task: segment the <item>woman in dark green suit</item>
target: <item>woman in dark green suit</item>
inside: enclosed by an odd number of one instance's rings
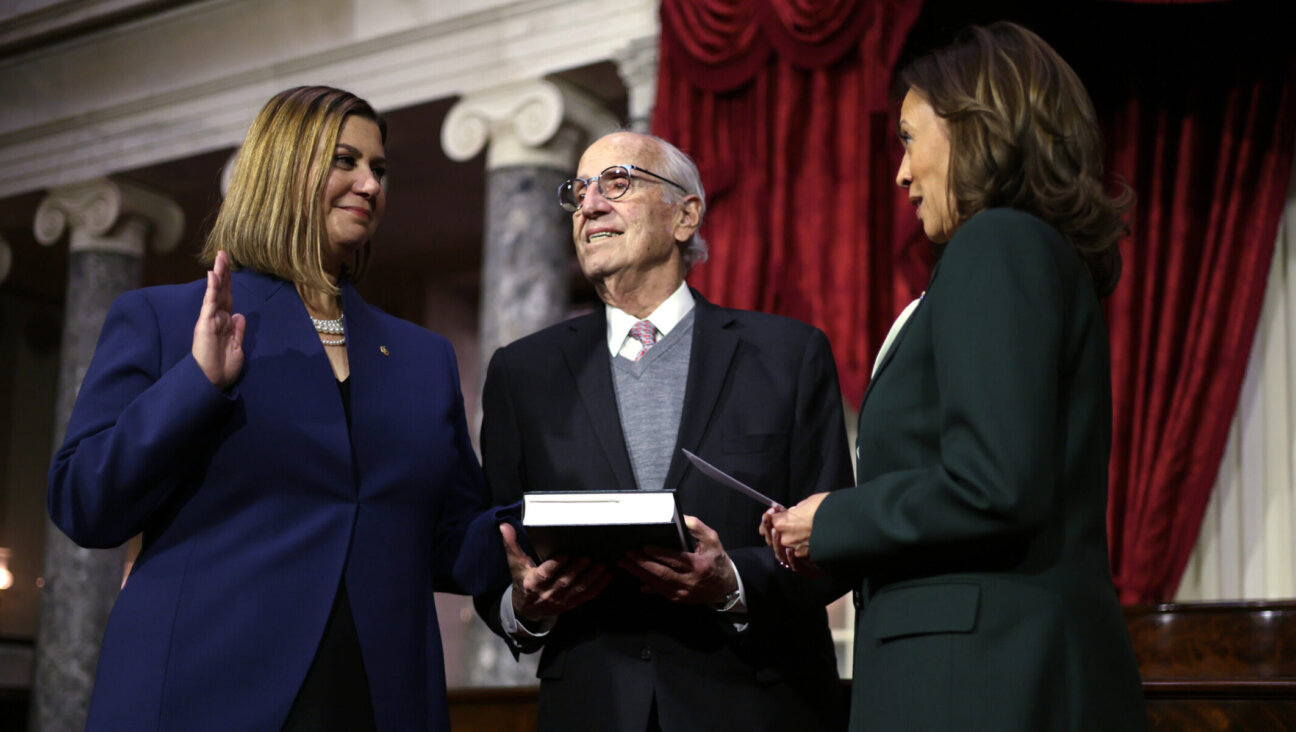
[[[761,528],[781,561],[799,572],[825,572],[859,582],[850,730],[1138,730],[1148,725],[1136,665],[1110,574],[1105,521],[1111,430],[1111,394],[1108,338],[1099,299],[1113,290],[1121,272],[1116,240],[1123,233],[1131,196],[1108,197],[1101,183],[1101,142],[1091,102],[1073,70],[1040,37],[1014,24],[973,28],[952,46],[920,59],[900,74],[905,94],[898,130],[906,151],[897,177],[940,256],[924,296],[893,326],[860,409],[857,487],[809,497],[788,511],[767,514]]]

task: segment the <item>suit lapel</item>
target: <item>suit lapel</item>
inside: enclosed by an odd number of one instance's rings
[[[391,371],[383,369],[394,368],[400,361],[393,362],[389,360],[393,348],[398,357],[408,355],[401,352],[400,344],[386,343],[381,323],[374,310],[363,300],[350,282],[344,280],[341,284],[346,322],[347,354],[349,370],[352,427],[349,436],[350,454],[356,464],[371,467],[374,460],[385,459],[378,456],[382,451],[381,438],[375,436],[383,434],[383,430],[375,428],[379,421],[389,419],[394,407],[388,401],[392,395],[384,392],[389,389]],[[371,474],[377,471],[362,469],[359,474]],[[365,487],[357,482],[356,491]]]
[[[292,446],[317,460],[338,460],[337,474],[350,476],[351,453],[344,412],[338,387],[323,347],[310,323],[306,311],[292,283],[247,269],[235,274],[235,312],[242,312],[248,321],[243,350],[248,354],[240,388],[281,413],[294,415],[301,423],[313,425],[304,443]],[[351,486],[348,480],[338,486]]]
[[[709,303],[698,292],[692,291],[695,301],[694,326],[687,381],[676,446],[673,452],[664,487],[669,490],[678,489],[688,464],[680,449],[687,449],[696,453],[710,423],[729,373],[739,339],[727,326],[733,321],[723,310]]]
[[[876,371],[871,377],[860,405],[859,411],[861,414],[874,387],[893,360],[907,334],[911,332],[913,324],[921,312],[923,304],[920,302],[898,333],[890,345]],[[927,289],[930,289],[935,280],[940,267],[939,259],[932,270]]]
[[[920,307],[921,303],[912,313],[890,344],[876,372],[872,375],[861,404],[861,410],[874,386],[890,364],[908,332],[909,332]]]
[[[234,311],[243,313],[248,320],[246,352],[260,356],[288,351],[306,355],[310,365],[302,375],[302,382],[308,382],[311,388],[317,386],[323,376],[332,374],[327,358],[315,332],[311,327],[305,308],[291,283],[258,272],[243,270],[236,274]]]
[[[636,490],[637,486],[628,454],[616,401],[606,337],[606,311],[600,306],[595,314],[569,321],[566,331],[562,332],[561,348],[586,412],[594,428],[595,435],[610,465],[617,482],[617,486],[589,486],[594,490]]]
[[[341,283],[343,299],[343,311],[346,317],[347,354],[350,377],[353,425],[358,425],[362,414],[369,414],[364,410],[374,408],[377,394],[375,390],[382,389],[386,381],[381,371],[384,357],[379,348],[387,348],[390,344],[384,344],[379,321],[370,307],[363,300],[350,282],[345,281]],[[365,432],[353,428],[354,434]]]
[[[364,396],[363,388],[377,386],[381,381],[373,371],[379,366],[378,361],[382,358],[379,343],[381,337],[378,320],[350,282],[342,281],[343,311],[346,317],[346,329],[348,365],[352,376],[352,388],[353,404]]]

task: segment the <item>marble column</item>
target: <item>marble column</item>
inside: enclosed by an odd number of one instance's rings
[[[487,148],[487,182],[479,329],[483,371],[495,349],[561,320],[567,315],[573,263],[570,214],[557,205],[557,188],[573,174],[577,158],[589,140],[617,127],[617,119],[596,101],[563,82],[537,80],[503,86],[467,95],[449,111],[442,130],[442,146],[451,159],[468,160]],[[475,686],[535,684],[535,655],[515,664],[502,643],[469,610],[462,630],[465,634],[465,680]]]
[[[100,179],[53,189],[37,208],[34,228],[37,241],[47,246],[57,243],[67,231],[70,251],[55,421],[54,449],[61,445],[79,387],[87,369],[108,308],[117,296],[141,285],[145,244],[151,241],[156,251],[168,251],[178,243],[183,227],[183,212],[171,199],[126,181]],[[89,550],[77,546],[51,524],[47,524],[43,580],[29,726],[34,732],[79,732],[84,729],[99,647],[108,614],[123,581],[125,549]]]
[[[451,159],[467,160],[487,148],[487,182],[480,320],[482,363],[486,364],[496,348],[549,325],[565,317],[569,298],[572,254],[570,215],[557,204],[557,187],[573,174],[577,157],[590,138],[615,128],[618,121],[595,101],[570,86],[554,81],[529,81],[467,95],[449,111],[442,132],[442,146]]]
[[[630,129],[637,132],[649,133],[657,86],[659,51],[658,40],[655,36],[633,40],[613,55],[613,59],[618,69],[618,73],[627,89],[627,102]]]

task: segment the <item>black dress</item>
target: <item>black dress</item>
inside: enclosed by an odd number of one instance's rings
[[[372,702],[359,642],[344,580],[340,584],[319,648],[283,728],[283,732],[376,732]],[[349,379],[338,382],[349,430],[351,426],[350,384]]]

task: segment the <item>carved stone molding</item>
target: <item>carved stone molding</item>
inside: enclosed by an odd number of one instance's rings
[[[28,0],[24,2],[9,3],[9,8],[0,9],[0,53],[9,54],[54,43],[72,33],[86,29],[120,23],[158,11],[156,0],[82,0],[72,3],[55,0]]]
[[[12,251],[6,239],[0,234],[0,283],[2,283],[7,279],[12,267]]]
[[[92,250],[111,251],[143,256],[146,243],[150,241],[156,252],[165,253],[175,248],[183,232],[184,216],[182,209],[172,200],[159,193],[128,181],[103,178],[82,183],[54,188],[38,206],[33,227],[37,241],[44,245],[52,245],[61,239],[65,231],[69,233],[69,244],[72,251]]]
[[[654,108],[658,74],[659,48],[658,39],[654,37],[635,39],[615,53],[613,59],[617,65],[618,73],[627,89],[628,95],[628,114],[631,128],[638,132],[649,133],[651,117]]]
[[[460,161],[470,159],[487,146],[487,169],[521,165],[547,167],[562,170],[571,169],[583,140],[617,128],[617,119],[592,97],[559,80],[533,80],[503,85],[466,95],[449,111],[442,128],[441,141],[446,154],[452,159]]]
[[[46,48],[3,58],[0,81],[0,198],[66,185],[239,145],[256,113],[273,93],[300,84],[325,83],[356,92],[381,112],[410,107],[506,83],[538,78],[603,62],[630,39],[658,37],[660,0],[478,0],[456,3],[443,0],[368,0],[365,4],[295,0],[250,3],[243,0],[190,0],[147,5],[167,8],[133,23],[102,24]],[[294,22],[320,16],[320,6],[364,8],[364,12],[346,12],[347,22]],[[119,4],[143,5],[135,0],[47,0],[62,7]],[[573,39],[573,19],[600,32]],[[0,0],[0,9],[15,5],[14,0]]]

